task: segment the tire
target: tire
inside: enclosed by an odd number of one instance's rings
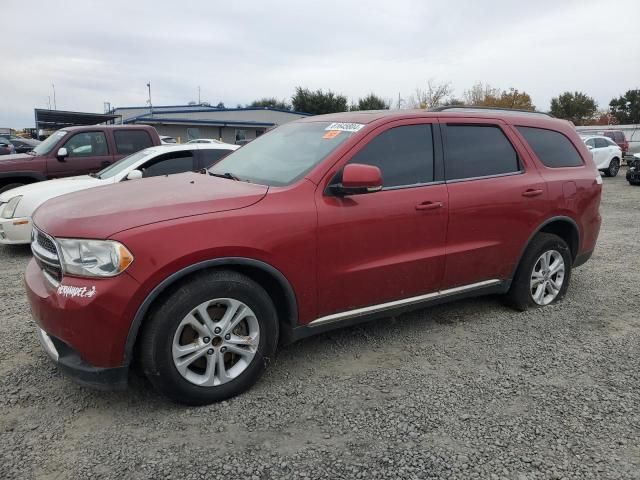
[[[0,187],[0,194],[1,194],[14,188],[20,187],[24,185],[23,183],[13,183]]]
[[[609,177],[613,177],[617,176],[618,173],[620,168],[620,163],[619,159],[615,158],[613,158],[610,163],[608,168],[604,170],[605,176]]]
[[[562,299],[566,294],[571,277],[572,257],[570,250],[566,242],[556,235],[547,233],[538,233],[529,245],[522,258],[516,272],[509,291],[505,297],[505,303],[518,311],[525,311],[532,308],[539,308],[556,302]],[[532,294],[533,288],[532,284],[534,272],[534,267],[537,271],[542,265],[540,262],[542,255],[550,252],[554,252],[550,257],[555,260],[561,257],[564,269],[560,287],[551,299],[552,286],[556,286],[560,277],[559,274],[549,275],[549,280],[539,279],[538,287]],[[542,304],[534,299],[534,293],[538,293],[540,287],[544,288],[544,296]],[[552,260],[550,265],[555,265]],[[549,286],[544,286],[545,281]],[[553,279],[553,283],[548,282]],[[546,295],[547,290],[550,294]]]
[[[244,392],[256,383],[275,353],[279,335],[277,314],[271,298],[261,286],[249,278],[234,271],[208,271],[189,278],[176,289],[161,303],[156,305],[145,323],[139,345],[140,359],[143,371],[157,391],[177,402],[190,405],[203,405],[224,400]],[[233,322],[225,327],[224,318],[230,312],[242,321],[234,328]],[[233,353],[241,349],[245,352],[241,354]],[[202,312],[210,319],[208,323]]]

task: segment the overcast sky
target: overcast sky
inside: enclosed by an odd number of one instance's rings
[[[0,83],[0,127],[33,127],[33,107],[46,108],[55,83],[57,109],[102,113],[105,100],[113,106],[144,105],[147,98],[146,82],[151,81],[153,105],[178,105],[197,99],[199,85],[202,100],[234,107],[268,95],[289,99],[296,86],[334,90],[353,100],[372,92],[396,102],[399,92],[405,99],[431,78],[438,82],[450,82],[457,97],[479,80],[503,89],[514,87],[528,92],[539,109],[548,109],[551,98],[566,90],[580,90],[594,97],[603,109],[611,98],[640,85],[640,0],[473,1],[440,0],[332,1],[188,1],[1,0],[0,5],[2,56]]]

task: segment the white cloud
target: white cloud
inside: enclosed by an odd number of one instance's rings
[[[3,38],[9,39],[0,80],[0,126],[23,127],[33,125],[33,107],[46,107],[52,83],[56,85],[57,107],[62,109],[100,112],[105,100],[114,105],[142,105],[146,99],[146,82],[152,80],[154,104],[181,104],[197,98],[197,86],[201,86],[203,100],[235,106],[263,96],[290,97],[296,85],[335,90],[354,99],[372,92],[396,100],[399,91],[405,98],[430,78],[451,82],[458,96],[478,80],[504,89],[514,87],[529,92],[538,108],[548,108],[550,98],[566,90],[583,90],[605,107],[611,98],[638,86],[640,31],[636,20],[640,15],[640,3],[634,0],[610,1],[546,1],[528,2],[455,0],[426,2],[420,0],[349,2],[333,0],[315,1],[236,2],[96,1],[4,0],[3,5]]]

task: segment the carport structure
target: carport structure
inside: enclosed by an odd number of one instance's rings
[[[35,121],[35,126],[37,131],[44,130],[52,131],[71,126],[77,126],[92,125],[106,123],[113,123],[115,119],[120,118],[120,115],[65,111],[42,109],[34,109]]]

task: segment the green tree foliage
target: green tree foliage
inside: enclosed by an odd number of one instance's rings
[[[557,97],[552,98],[550,113],[556,117],[572,121],[576,125],[584,125],[588,123],[593,119],[597,112],[597,104],[594,99],[581,92],[565,92]]]
[[[389,102],[388,102],[372,93],[371,93],[365,97],[358,100],[358,103],[351,106],[350,110],[354,111],[361,110],[381,110],[390,108]]]
[[[255,108],[264,107],[281,109],[282,110],[291,110],[291,105],[284,100],[279,100],[274,97],[267,97],[252,101],[247,107]]]
[[[325,92],[321,89],[314,91],[300,87],[296,87],[296,91],[292,98],[293,109],[299,112],[303,112],[313,114],[322,114],[338,112],[343,112],[348,110],[347,97],[337,94],[329,90]]]
[[[620,124],[636,124],[640,123],[640,89],[636,89],[627,91],[624,96],[612,99],[609,105],[611,114],[614,115]]]

